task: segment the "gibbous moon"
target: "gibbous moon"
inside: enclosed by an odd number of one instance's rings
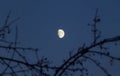
[[[63,29],[58,29],[58,36],[59,38],[63,38],[65,35],[65,33]]]

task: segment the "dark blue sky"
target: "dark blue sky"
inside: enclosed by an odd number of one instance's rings
[[[42,55],[48,57],[54,61],[52,62],[61,62],[61,59],[68,56],[68,52],[70,51],[74,51],[76,49],[84,43],[88,44],[90,43],[92,38],[91,31],[91,27],[87,26],[88,23],[92,23],[92,20],[94,16],[96,8],[99,8],[99,15],[102,21],[99,24],[99,29],[101,29],[103,38],[119,35],[120,35],[120,30],[119,32],[120,26],[120,1],[118,0],[0,0],[0,23],[2,23],[3,19],[7,14],[9,10],[12,10],[12,18],[19,17],[21,17],[21,19],[17,24],[19,28],[19,40],[22,44],[23,45],[29,46],[36,47],[40,48],[40,55]],[[64,38],[63,39],[59,39],[57,36],[57,30],[60,28],[64,29],[64,30],[66,34]],[[56,61],[53,59],[57,59]]]

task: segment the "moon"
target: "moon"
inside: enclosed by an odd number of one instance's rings
[[[61,38],[63,38],[65,35],[65,33],[63,29],[58,29],[57,34],[58,32],[58,37]]]

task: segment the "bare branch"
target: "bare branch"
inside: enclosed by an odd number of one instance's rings
[[[117,36],[115,37],[104,39],[101,41],[97,43],[83,49],[78,52],[72,56],[68,59],[67,58],[66,62],[63,63],[58,70],[57,69],[54,75],[55,76],[61,76],[70,65],[71,67],[71,64],[81,57],[85,55],[85,54],[89,52],[89,50],[95,47],[105,44],[112,42],[120,41],[120,36]],[[64,68],[64,69],[63,70],[63,68]]]
[[[85,56],[82,56],[91,61],[98,67],[107,75],[105,76],[111,76],[105,68],[100,65],[100,63],[97,63],[96,60],[93,59],[89,57]]]

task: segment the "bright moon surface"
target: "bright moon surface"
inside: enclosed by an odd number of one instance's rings
[[[65,35],[65,33],[63,29],[58,29],[58,36],[59,38],[63,38]]]

